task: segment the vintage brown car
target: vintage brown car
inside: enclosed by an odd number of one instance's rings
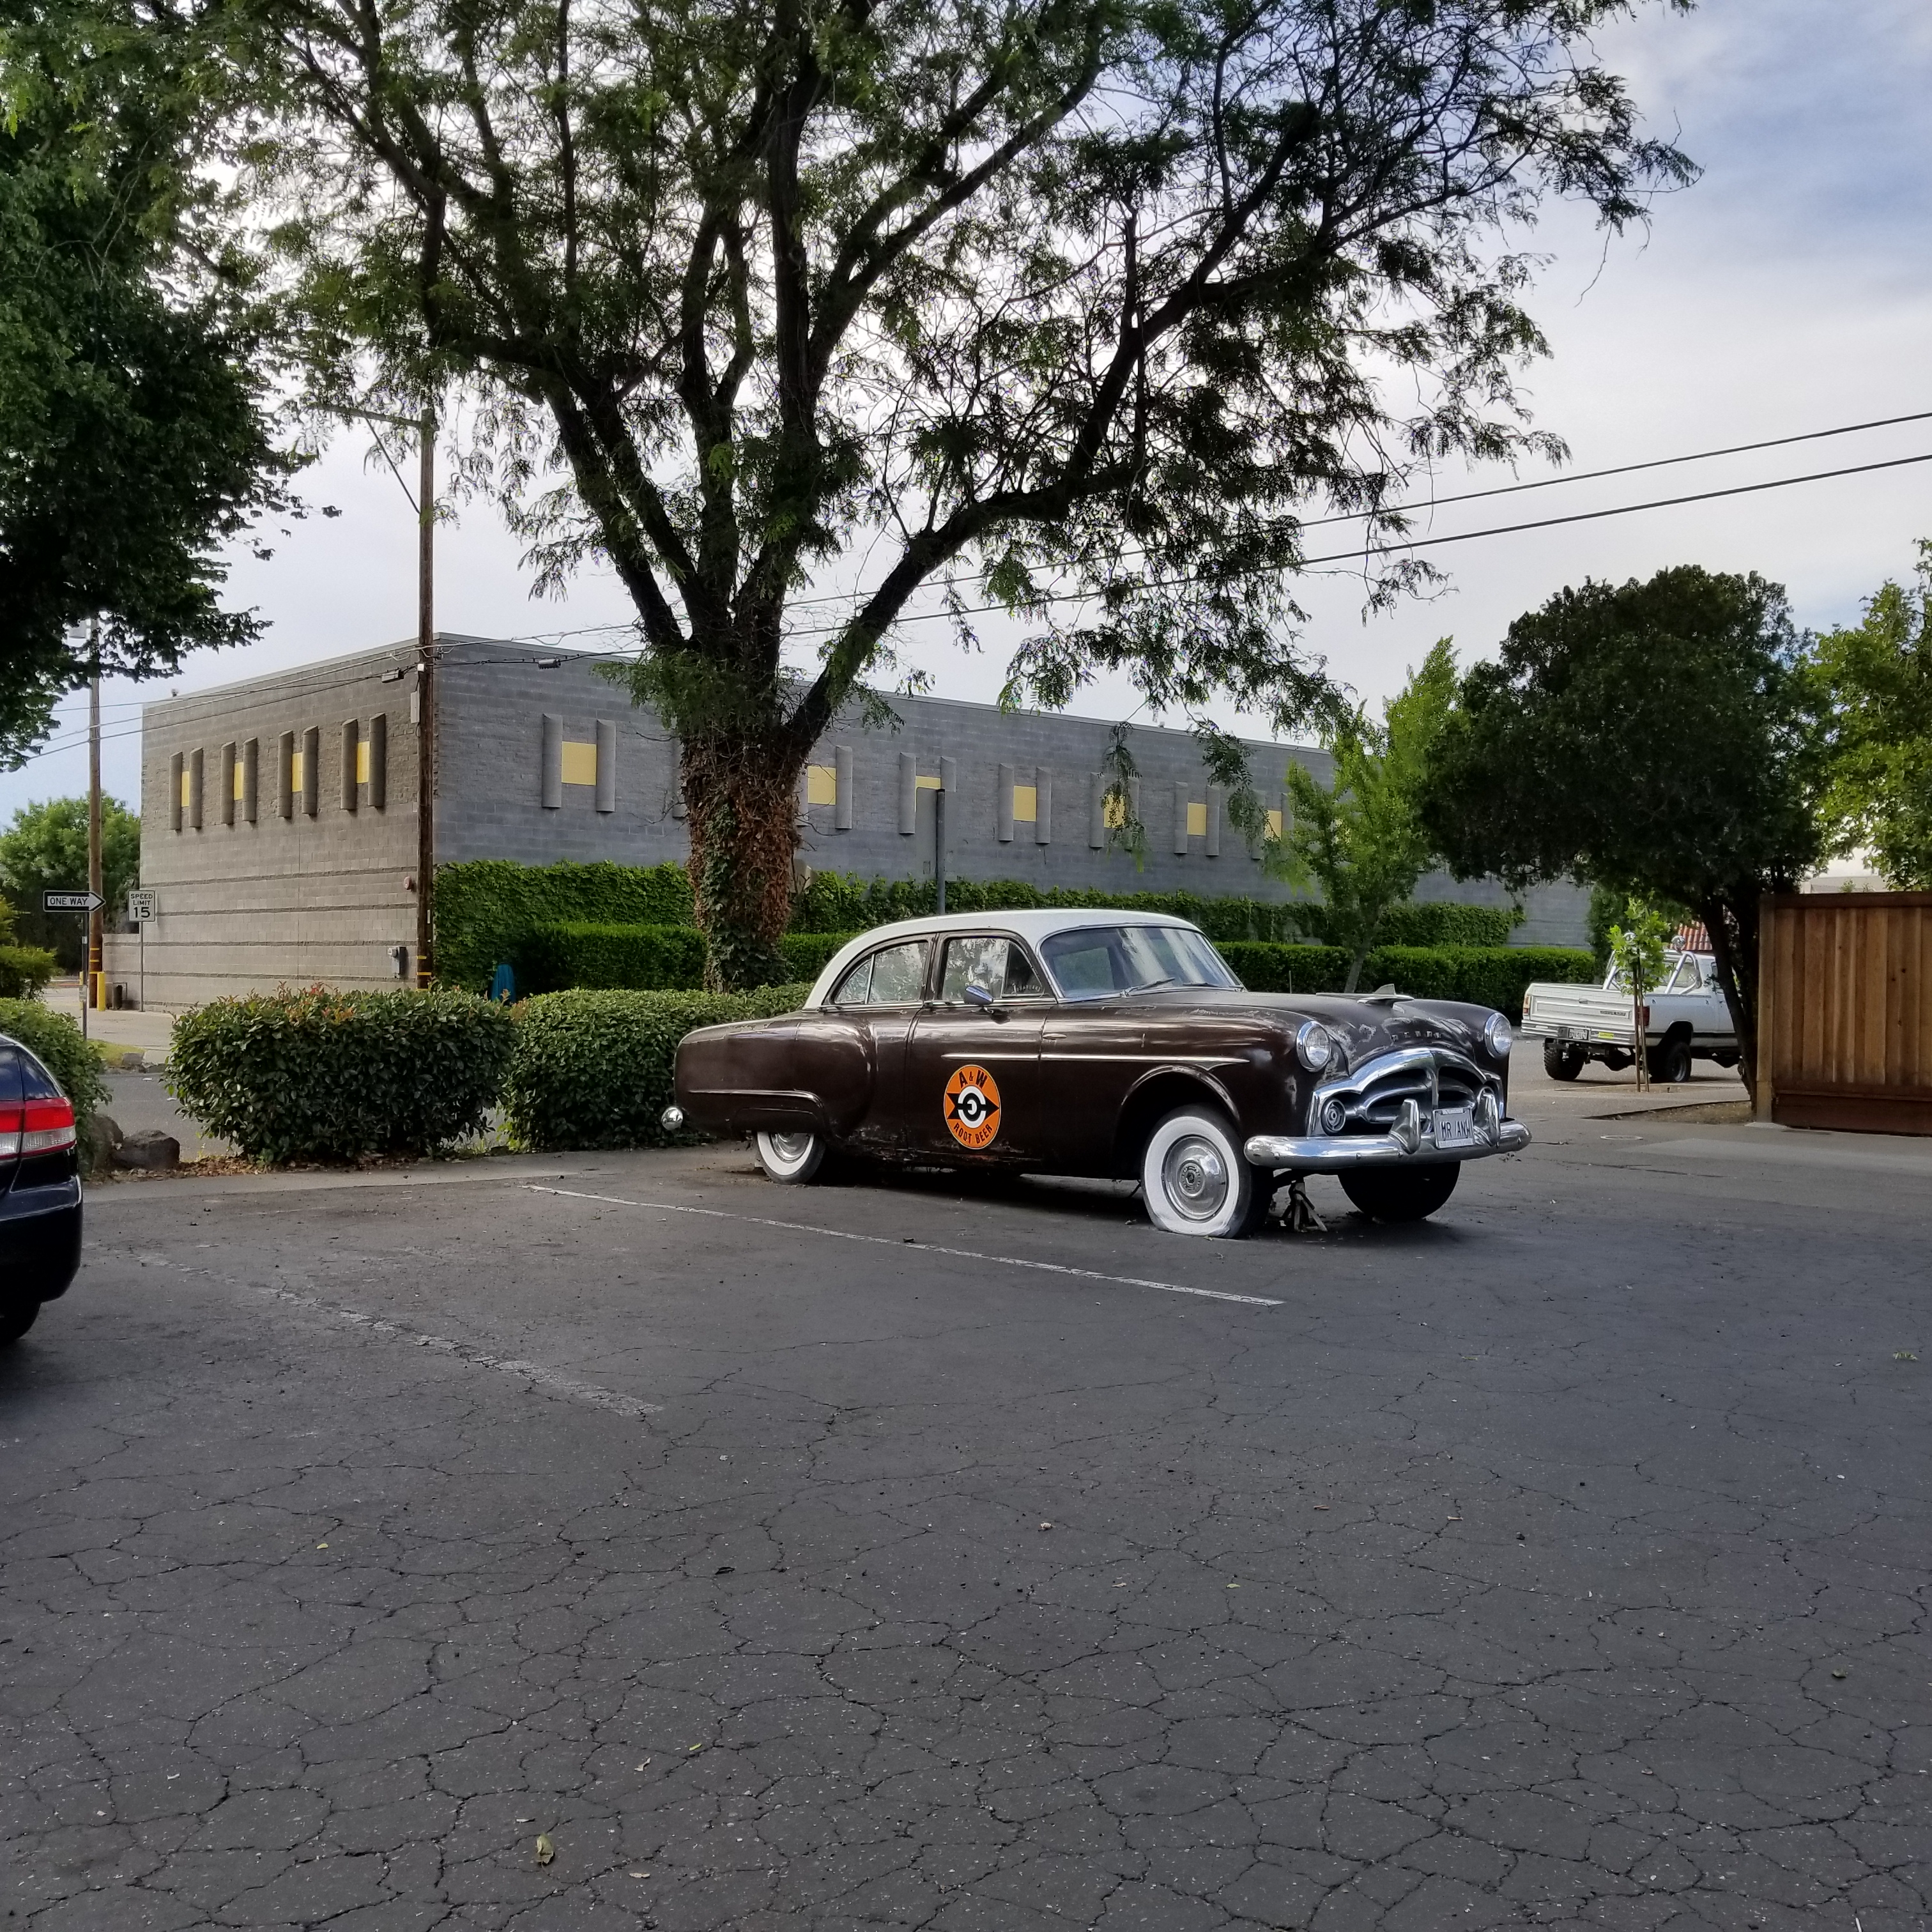
[[[1463,1161],[1522,1148],[1529,1130],[1506,1115],[1510,1025],[1490,1009],[1379,992],[1363,998],[1249,992],[1198,928],[1179,918],[1112,910],[952,916],[886,925],[846,945],[820,976],[802,1011],[779,1018],[700,1028],[681,1042],[668,1126],[754,1136],[759,1160],[773,1180],[802,1184],[856,1162],[1138,1179],[1154,1222],[1177,1234],[1238,1237],[1260,1226],[1281,1184],[1312,1173],[1335,1174],[1357,1208],[1379,1220],[1417,1220],[1449,1199]]]

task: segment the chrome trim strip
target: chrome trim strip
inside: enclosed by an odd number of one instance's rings
[[[1394,1134],[1298,1137],[1257,1136],[1248,1138],[1243,1148],[1246,1159],[1255,1166],[1307,1173],[1338,1173],[1364,1167],[1422,1166],[1468,1160],[1521,1151],[1532,1141],[1529,1127],[1520,1120],[1502,1119],[1495,1140],[1456,1149],[1439,1150],[1424,1139],[1412,1150]]]

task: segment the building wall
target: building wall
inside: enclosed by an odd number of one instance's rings
[[[338,986],[392,986],[399,982],[389,948],[406,944],[412,976],[416,902],[407,882],[416,868],[418,731],[411,721],[413,650],[400,646],[144,706],[142,730],[142,884],[156,890],[159,912],[146,937],[146,1004],[176,1012],[223,994],[320,982]],[[355,720],[358,743],[370,743],[380,714],[387,752],[380,788],[362,778],[352,787],[355,810],[345,807],[342,750],[344,722]],[[307,810],[307,783],[282,812],[281,739],[288,734],[300,752],[310,730],[315,736],[314,813]],[[241,799],[224,810],[224,748],[232,743],[242,767],[251,740],[257,755],[254,820]],[[110,979],[139,1000],[138,946],[131,940],[115,944]],[[192,778],[197,753],[201,765],[200,824],[196,824]],[[178,807],[176,758],[190,795]]]
[[[147,937],[146,1004],[173,1010],[226,993],[320,981],[350,987],[398,984],[391,948],[406,945],[413,978],[417,730],[412,718],[414,647],[398,646],[146,707],[143,724],[142,882],[158,890],[161,914]],[[1099,798],[1112,728],[1102,722],[918,698],[898,698],[896,728],[864,729],[855,714],[841,719],[815,748],[799,796],[801,865],[869,878],[931,877],[935,786],[946,781],[949,876],[1081,887],[1287,898],[1234,832],[1188,733],[1136,726],[1130,737],[1147,845],[1143,863],[1107,845]],[[439,661],[437,849],[440,862],[490,857],[540,865],[564,859],[650,864],[686,856],[674,739],[588,657],[561,652],[546,666],[529,646],[446,635]],[[1572,887],[1549,887],[1529,896],[1520,944],[1581,944],[1586,896]],[[386,721],[387,767],[380,803],[363,782],[346,806],[340,751],[345,720],[365,740],[378,713]],[[1291,758],[1327,780],[1330,762],[1319,751],[1251,743],[1251,770],[1265,806],[1278,811]],[[280,745],[284,733],[300,748],[313,730],[319,758],[313,815],[298,795],[288,817],[280,812]],[[224,746],[257,744],[256,816],[220,809]],[[1502,904],[1501,888],[1433,875],[1418,896]],[[197,751],[202,760],[201,824],[176,805],[176,758],[190,781]],[[121,964],[133,949],[116,944],[111,976],[139,995]]]

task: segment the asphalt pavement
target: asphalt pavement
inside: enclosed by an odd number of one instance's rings
[[[92,1193],[86,1271],[0,1367],[0,1892],[22,1928],[902,1928],[1819,1927],[1894,1932],[1932,1924],[1932,1670],[1927,1654],[1928,1144],[1594,1116],[1595,1096],[1557,1108],[1528,1155],[1474,1166],[1436,1223],[1375,1228],[1317,1181],[1328,1234],[1202,1244],[1158,1233],[1120,1190],[1059,1185],[776,1188],[739,1150],[453,1163],[400,1173],[122,1183]]]

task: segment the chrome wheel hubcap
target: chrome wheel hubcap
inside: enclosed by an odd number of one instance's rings
[[[813,1137],[809,1132],[772,1133],[768,1137],[772,1150],[780,1161],[788,1165],[801,1161],[810,1150]]]
[[[1211,1220],[1223,1209],[1228,1197],[1232,1179],[1222,1153],[1210,1142],[1197,1136],[1187,1136],[1178,1141],[1165,1156],[1161,1177],[1168,1201],[1177,1212],[1192,1220]]]

